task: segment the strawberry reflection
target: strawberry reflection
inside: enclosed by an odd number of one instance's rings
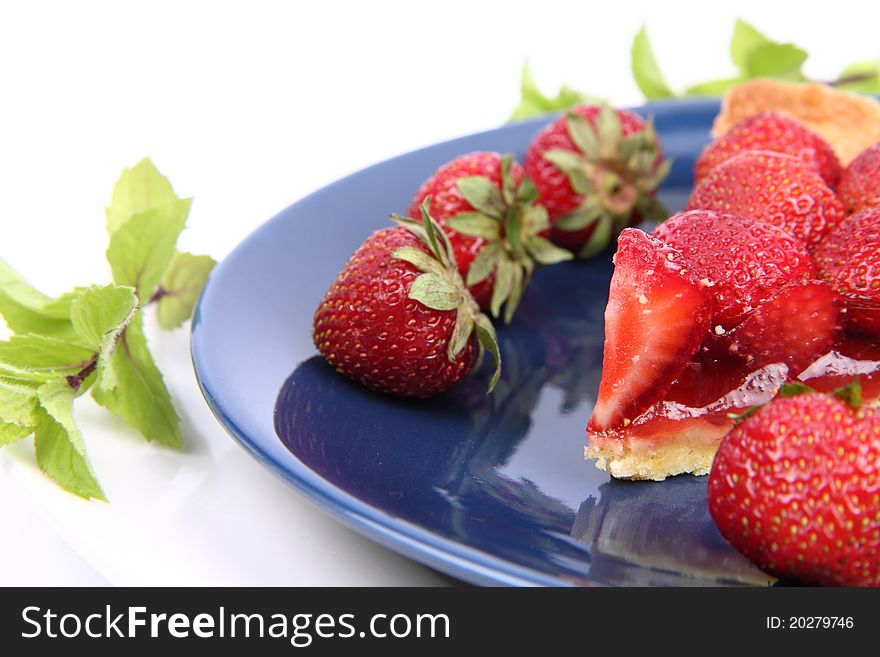
[[[599,582],[616,585],[653,586],[689,586],[731,584],[766,585],[774,580],[759,570],[724,541],[710,517],[706,502],[706,477],[678,476],[659,483],[611,481],[599,487],[599,497],[590,496],[581,505],[571,531],[572,537],[583,543],[593,555],[588,577]]]

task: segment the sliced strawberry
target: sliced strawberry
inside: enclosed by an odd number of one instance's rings
[[[680,252],[637,229],[626,229],[620,235],[608,303],[605,313],[605,342],[602,376],[597,400],[589,424],[590,431],[604,431],[623,425],[660,399],[691,358],[709,331],[711,314],[709,289],[697,280],[686,265]]]
[[[826,281],[812,281],[804,284],[796,283],[786,285],[765,301],[740,324],[721,339],[730,353],[746,360],[751,366],[758,367],[775,362],[786,362],[792,376],[799,373],[817,358],[827,353],[843,335],[843,307],[838,295]]]

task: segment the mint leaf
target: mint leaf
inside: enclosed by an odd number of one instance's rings
[[[538,116],[553,112],[564,110],[574,106],[588,102],[599,102],[598,98],[577,91],[567,86],[562,86],[555,98],[548,97],[539,89],[533,77],[526,60],[523,64],[521,74],[521,101],[513,111],[509,121],[516,121]]]
[[[173,447],[182,447],[179,425],[179,418],[172,404],[170,395],[165,385],[161,374],[151,356],[143,330],[143,313],[138,311],[127,327],[106,366],[107,371],[100,374],[97,385],[92,388],[92,395],[96,401],[137,430],[146,438]]]
[[[174,192],[167,178],[161,175],[149,159],[145,158],[131,169],[124,169],[113,189],[111,202],[106,211],[108,233],[112,235],[118,228],[134,216],[149,210],[179,201],[179,197]]]
[[[631,51],[631,68],[636,84],[648,100],[663,98],[675,97],[675,93],[671,90],[659,68],[646,29],[643,25],[633,40]]]
[[[7,423],[0,421],[0,447],[11,444],[33,433],[34,427],[23,426],[12,423]]]
[[[33,288],[14,270],[6,263],[0,259],[0,312],[10,330],[16,333],[36,333],[63,338],[71,338],[74,334],[69,319],[70,304],[76,293],[71,293],[54,300]]]
[[[744,78],[735,77],[704,82],[688,87],[685,91],[685,95],[690,96],[718,96],[722,95],[732,86],[743,82]]]
[[[73,418],[73,406],[74,392],[64,379],[53,379],[38,388],[37,393],[43,412],[35,430],[36,459],[41,469],[65,489],[86,498],[106,499],[96,479],[87,455],[84,442]]]
[[[800,80],[804,79],[800,69],[807,58],[807,53],[793,44],[787,43],[766,43],[754,47],[748,54],[746,58],[746,69],[749,77],[769,77],[788,80]]]
[[[95,355],[92,351],[62,339],[34,334],[12,336],[7,342],[0,342],[0,376],[23,380],[39,382],[59,376],[74,375],[88,365]]]
[[[837,81],[833,82],[833,86],[843,89],[865,93],[880,94],[880,60],[858,62],[850,65],[842,71]]]
[[[22,427],[33,427],[38,421],[37,408],[38,410],[37,393],[34,387],[4,379],[0,379],[0,423],[13,424]]]
[[[75,330],[83,345],[94,351],[105,351],[110,349],[116,338],[131,318],[137,306],[137,298],[132,287],[109,285],[102,287],[92,287],[85,290],[76,298],[71,307],[71,321]]]
[[[150,300],[175,253],[177,240],[184,227],[191,203],[189,198],[147,210],[130,218],[112,233],[106,256],[112,268],[114,283],[133,286],[139,298],[145,303]]]
[[[192,254],[187,252],[177,252],[174,257],[159,286],[157,308],[157,318],[161,328],[170,329],[178,327],[191,317],[196,302],[216,261],[209,256]]]
[[[736,66],[744,76],[749,76],[749,57],[755,48],[773,42],[751,25],[741,19],[737,19],[735,24],[734,31],[730,45],[730,52],[731,58]]]

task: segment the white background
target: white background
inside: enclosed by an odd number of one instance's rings
[[[661,66],[674,87],[733,73],[726,49],[735,17],[742,16],[776,39],[795,42],[810,51],[809,74],[831,80],[850,61],[880,57],[877,35],[879,9],[869,2],[800,3],[743,1],[735,3],[650,1],[602,2],[458,2],[152,2],[0,3],[0,255],[47,293],[60,293],[78,284],[107,281],[103,211],[119,171],[148,155],[182,195],[196,197],[181,247],[222,258],[246,235],[289,203],[349,172],[421,145],[500,125],[517,102],[519,69],[526,56],[540,85],[553,92],[563,82],[624,105],[641,100],[629,72],[629,45],[640,24],[647,22]],[[110,504],[85,503],[59,490],[35,471],[30,440],[0,452],[0,584],[445,584],[446,580],[340,527],[269,475],[226,436],[201,400],[189,363],[187,330],[151,333],[153,347],[183,418],[188,449],[181,454],[150,446],[84,398],[77,407],[78,419]]]

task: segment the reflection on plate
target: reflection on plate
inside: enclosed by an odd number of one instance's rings
[[[520,155],[543,121],[531,121],[433,146],[366,169],[295,204],[257,231],[218,266],[199,303],[193,331],[193,360],[206,400],[232,435],[265,465],[345,523],[400,552],[457,577],[482,584],[765,584],[768,579],[745,563],[718,535],[705,507],[705,479],[681,478],[662,483],[609,483],[608,476],[583,459],[584,428],[598,385],[602,358],[603,314],[611,272],[610,253],[586,263],[566,263],[537,272],[513,323],[498,331],[504,358],[503,376],[492,396],[485,395],[486,371],[475,375],[439,397],[423,401],[403,401],[373,393],[343,378],[316,355],[310,337],[312,312],[341,265],[368,233],[383,225],[388,212],[403,210],[417,185],[439,165],[457,155],[474,150],[495,150]],[[673,209],[680,207],[690,188],[693,159],[705,141],[718,103],[696,101],[657,104],[640,111],[654,114],[659,135],[675,164],[660,197]]]

